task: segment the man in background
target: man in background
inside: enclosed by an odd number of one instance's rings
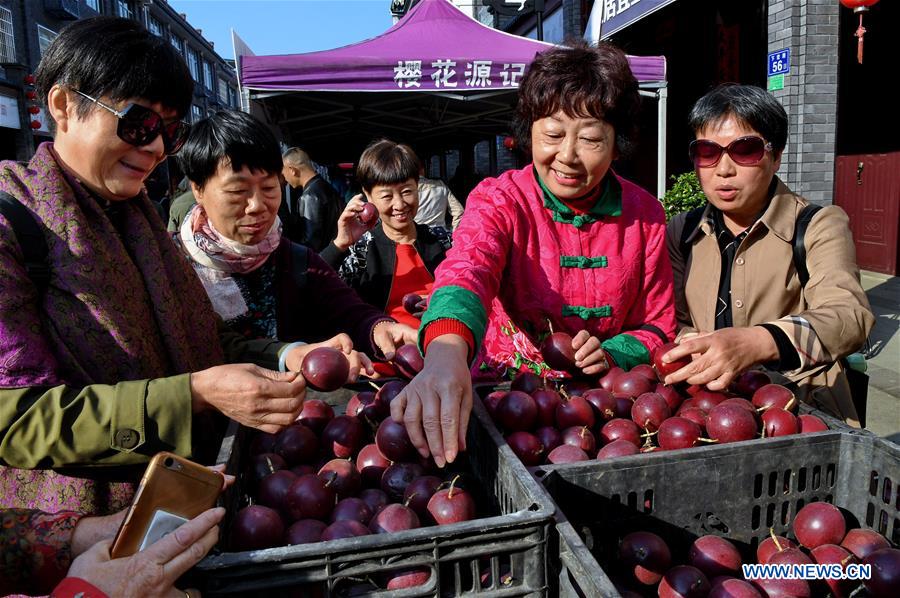
[[[284,209],[282,213],[286,235],[294,241],[305,245],[318,252],[328,245],[337,234],[337,221],[343,208],[342,199],[331,185],[317,173],[307,153],[301,149],[295,147],[287,150],[283,155],[283,177],[292,189],[303,189],[298,202],[286,201],[288,217],[284,218]]]
[[[433,179],[424,177],[424,167],[420,172],[418,184],[419,207],[415,219],[415,223],[431,226],[438,226],[447,228],[449,222],[451,230],[457,227],[463,214],[464,208],[444,182],[438,179]]]

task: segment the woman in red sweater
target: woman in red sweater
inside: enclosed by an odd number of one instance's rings
[[[434,282],[434,272],[450,247],[450,235],[445,229],[416,224],[414,220],[419,204],[417,187],[421,162],[409,146],[382,139],[370,144],[361,156],[357,168],[357,176],[366,198],[377,210],[379,221],[372,229],[358,219],[366,203],[360,195],[351,199],[339,220],[337,237],[320,255],[368,303],[380,309],[399,322],[418,328],[419,320],[403,308],[403,297],[411,292],[426,297],[430,295]]]

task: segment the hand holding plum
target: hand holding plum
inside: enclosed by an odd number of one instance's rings
[[[364,233],[372,228],[378,222],[377,210],[372,215],[373,204],[364,201],[362,194],[358,194],[349,201],[339,217],[337,224],[337,233],[333,242],[338,249],[345,251],[360,239]]]
[[[371,376],[375,373],[371,360],[364,354],[354,350],[352,339],[346,333],[341,333],[325,341],[301,345],[293,349],[285,360],[285,365],[288,370],[297,372],[301,371],[302,363],[306,355],[316,348],[325,347],[336,349],[343,353],[350,363],[349,374],[346,382],[355,382],[361,373]]]
[[[249,364],[230,364],[215,367],[191,374],[190,379],[193,412],[200,412],[211,408],[244,425],[270,433],[274,433],[291,424],[301,412],[306,391],[306,385],[302,376],[295,372],[280,373]]]
[[[580,368],[585,375],[591,376],[603,374],[609,369],[610,365],[607,358],[605,350],[601,347],[601,342],[597,337],[593,336],[586,330],[580,330],[572,339],[572,347],[575,353],[574,355],[576,367]]]
[[[678,347],[670,351],[662,357],[663,362],[671,362],[694,355],[692,362],[677,371],[666,376],[664,381],[667,386],[686,380],[688,384],[706,385],[709,390],[718,391],[727,389],[732,380],[742,372],[758,364],[778,359],[779,355],[777,346],[770,332],[761,326],[726,328],[709,333],[703,333],[681,340]]]
[[[417,331],[410,326],[396,322],[392,322],[387,320],[381,320],[373,329],[373,340],[375,345],[388,361],[392,360],[397,347],[406,344],[416,344],[417,340]]]
[[[429,345],[423,370],[415,377],[391,403],[391,415],[394,420],[405,424],[411,441],[422,456],[432,455],[436,464],[441,467],[454,461],[459,451],[465,449],[465,438],[472,407],[472,392],[471,377],[467,362],[468,346],[464,339],[456,335],[448,334],[434,339]]]

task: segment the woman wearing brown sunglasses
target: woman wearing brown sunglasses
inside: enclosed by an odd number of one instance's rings
[[[859,421],[839,359],[860,348],[875,320],[861,286],[847,215],[836,205],[818,210],[808,222],[803,243],[808,280],[804,283],[796,265],[793,241],[802,210],[810,202],[792,192],[776,175],[787,139],[788,118],[782,106],[767,92],[754,86],[723,85],[705,95],[694,106],[688,121],[697,139],[690,145],[690,156],[709,204],[691,213],[678,215],[668,224],[667,243],[673,266],[680,346],[667,354],[670,361],[694,354],[693,362],[667,377],[666,383],[706,384],[711,390],[724,390],[739,373],[759,365],[780,373],[799,385],[800,398],[852,423]]]
[[[271,433],[291,423],[301,411],[306,385],[296,374],[274,372],[283,344],[268,340],[246,341],[222,328],[198,279],[171,240],[143,189],[144,179],[183,142],[187,128],[180,123],[192,101],[193,81],[182,59],[171,45],[128,20],[101,17],[76,22],[61,32],[45,52],[37,72],[37,90],[55,124],[55,142],[42,144],[28,164],[0,163],[0,188],[19,208],[19,221],[0,217],[0,506],[104,514],[127,506],[143,466],[157,451],[166,450],[203,460],[218,449],[216,436],[202,433],[218,423],[206,415],[218,413]],[[22,240],[23,224],[31,223],[46,246],[49,280],[39,283],[36,269],[27,268]],[[299,370],[295,351],[284,356],[290,369]],[[247,364],[220,364],[252,360],[270,369]]]

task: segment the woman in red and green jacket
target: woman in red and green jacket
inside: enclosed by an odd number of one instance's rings
[[[437,271],[434,289],[419,331],[419,341],[425,355],[425,368],[392,404],[393,418],[404,421],[414,444],[424,456],[431,453],[439,465],[453,460],[464,441],[472,400],[470,372],[496,378],[511,367],[552,375],[536,348],[551,329],[572,334],[577,367],[586,375],[599,375],[614,364],[627,369],[648,361],[652,350],[673,337],[675,326],[672,273],[665,245],[665,222],[662,207],[652,195],[611,172],[611,162],[630,147],[640,104],[637,84],[623,52],[606,43],[598,47],[553,48],[537,57],[522,80],[515,122],[522,147],[531,148],[533,164],[482,182],[468,198],[466,212],[454,236],[454,246]]]

